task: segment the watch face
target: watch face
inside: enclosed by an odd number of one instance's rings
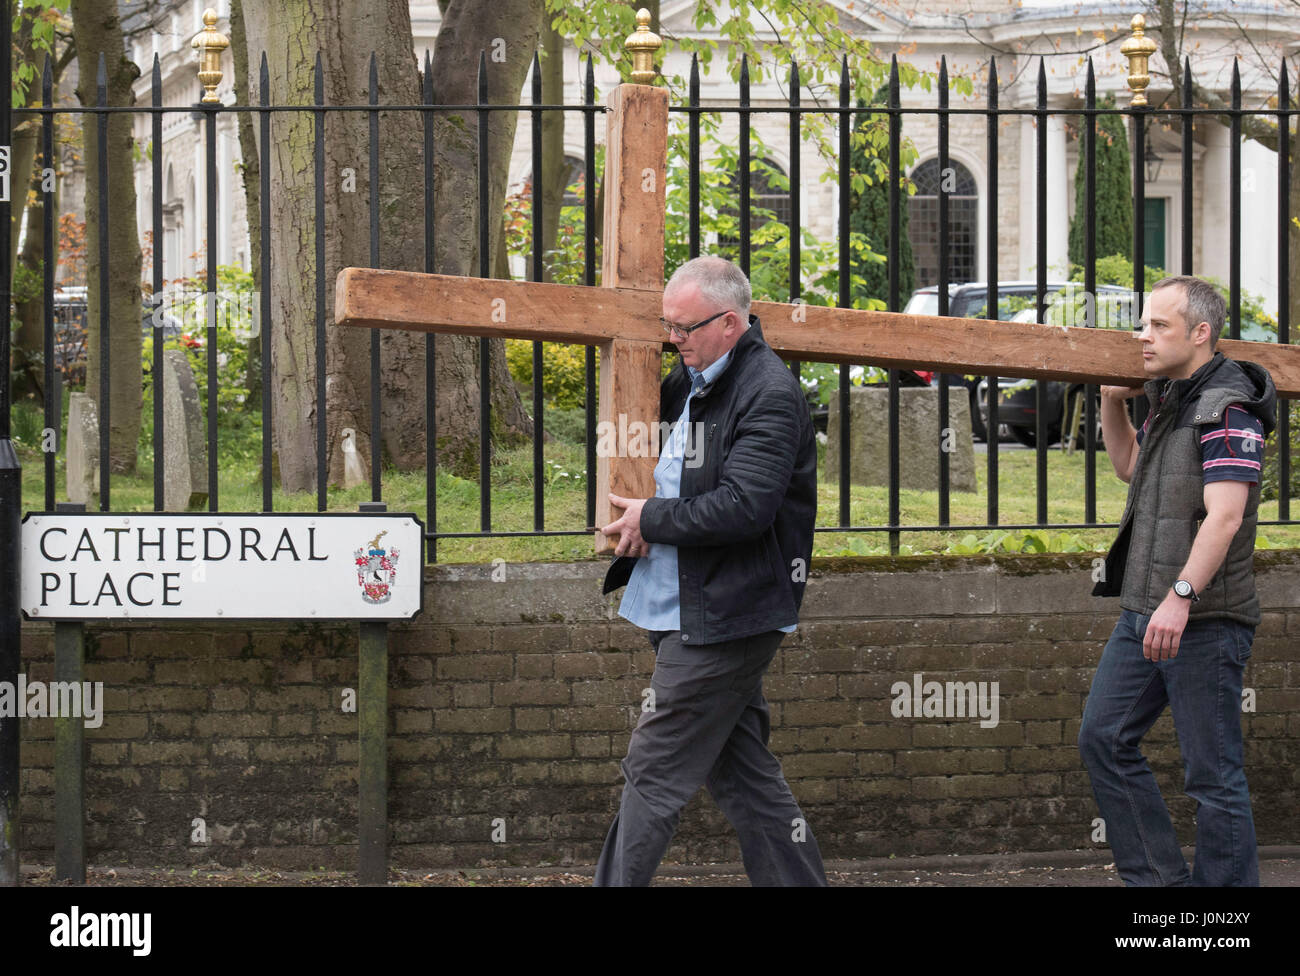
[[[1175,593],[1181,597],[1187,597],[1191,595],[1192,589],[1190,583],[1180,580],[1175,583],[1174,587]]]

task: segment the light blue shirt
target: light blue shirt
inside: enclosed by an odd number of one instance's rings
[[[677,546],[651,541],[649,552],[636,560],[619,608],[619,615],[645,630],[669,631],[680,630],[680,596]],[[660,445],[660,456],[654,472],[656,487],[655,497],[680,498],[680,486],[687,434],[690,426],[691,401],[726,369],[732,358],[732,349],[721,357],[702,371],[686,366],[692,385],[691,394],[687,397],[681,415],[672,427],[666,443]],[[797,625],[780,628],[785,633],[793,632]]]

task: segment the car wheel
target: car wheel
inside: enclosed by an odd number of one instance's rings
[[[970,410],[972,434],[975,441],[983,442],[987,440],[987,429],[981,414],[975,388],[973,386],[970,390]]]
[[[1010,429],[1015,440],[1025,446],[1031,448],[1036,447],[1036,428],[1021,426],[1011,426]],[[1059,425],[1055,425],[1048,428],[1048,445],[1059,442],[1061,434]]]

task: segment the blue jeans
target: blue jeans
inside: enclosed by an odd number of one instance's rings
[[[1078,742],[1121,880],[1131,886],[1259,886],[1255,830],[1244,768],[1240,710],[1244,667],[1250,655],[1255,627],[1218,617],[1188,622],[1175,658],[1154,663],[1143,657],[1142,643],[1150,617],[1125,609],[1103,652],[1084,711]],[[1171,708],[1185,772],[1184,792],[1197,801],[1196,865],[1190,873],[1179,847],[1172,822],[1148,763],[1139,748],[1142,738],[1169,704]]]

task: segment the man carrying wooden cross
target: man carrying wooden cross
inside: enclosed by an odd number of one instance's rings
[[[816,509],[816,444],[809,410],[797,380],[764,340],[758,318],[750,315],[751,288],[741,269],[719,257],[699,257],[681,266],[664,288],[662,323],[682,359],[661,384],[661,417],[677,419],[655,469],[656,495],[647,499],[609,496],[625,513],[601,531],[620,536],[602,592],[628,585],[619,614],[647,631],[657,654],[650,694],[629,744],[621,806],[606,839],[595,874],[596,886],[648,886],[674,833],[682,807],[705,784],[739,836],[746,871],[754,885],[826,885],[819,847],[768,746],[770,721],[761,681],[785,634],[795,630],[811,551]]]
[[[1195,277],[1172,277],[1154,285],[1140,336],[1151,412],[1141,432],[1133,432],[1123,402],[1143,390],[1103,386],[1102,424],[1106,448],[1117,475],[1131,486],[1119,531],[1093,595],[1121,597],[1122,615],[1102,655],[1084,711],[1078,740],[1121,879],[1129,886],[1258,886],[1256,838],[1243,760],[1240,720],[1243,671],[1261,615],[1252,574],[1263,442],[1275,425],[1276,392],[1268,370],[1254,363],[1227,359],[1214,349],[1225,320],[1225,301],[1213,286]],[[1198,801],[1195,869],[1189,873],[1168,813],[1139,742],[1169,704],[1172,710],[1185,770],[1185,792]]]

